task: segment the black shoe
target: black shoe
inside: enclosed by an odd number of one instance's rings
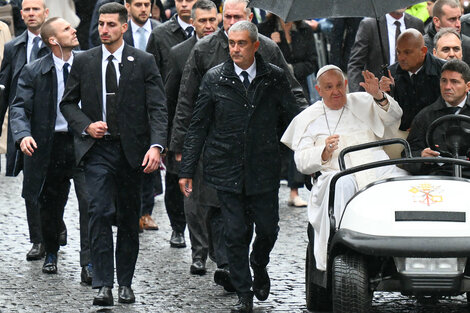
[[[198,259],[194,260],[190,267],[190,273],[194,275],[202,275],[206,274],[206,269],[205,264],[206,263],[201,260]]]
[[[110,287],[104,286],[99,288],[98,294],[94,297],[93,301],[93,305],[106,306],[111,306],[114,304],[113,301],[112,288]]]
[[[42,272],[48,274],[56,274],[57,272],[57,254],[55,253],[47,253],[42,269]]]
[[[119,293],[118,302],[121,303],[134,303],[135,301],[135,297],[132,289],[130,288],[132,287],[125,286],[121,286],[120,285],[118,295]]]
[[[219,285],[223,287],[227,292],[235,292],[235,289],[231,283],[230,272],[227,266],[219,268],[217,268],[214,273],[214,282]]]
[[[62,231],[60,232],[59,237],[59,242],[60,246],[64,246],[67,245],[67,229],[65,228],[65,224],[62,226],[64,227]]]
[[[82,267],[81,274],[81,282],[87,285],[91,285],[92,283],[92,265],[90,264],[87,265]]]
[[[171,236],[170,243],[171,247],[179,248],[183,248],[186,247],[185,238],[184,239],[184,234],[179,232],[173,231]]]
[[[253,311],[253,301],[252,297],[239,297],[238,301],[231,309],[231,313],[252,313]]]
[[[253,290],[254,294],[258,300],[263,301],[267,299],[269,295],[270,291],[270,279],[268,274],[266,268],[258,269],[253,268],[254,275],[253,284]]]
[[[44,245],[40,243],[34,243],[32,247],[26,256],[26,260],[30,261],[35,260],[39,260],[43,258],[45,254],[45,252]]]

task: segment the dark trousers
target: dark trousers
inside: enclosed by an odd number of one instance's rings
[[[192,260],[197,260],[198,259],[204,261],[207,259],[208,251],[208,243],[206,223],[206,216],[207,212],[203,206],[194,201],[193,194],[191,194],[188,198],[184,197],[184,208],[186,220],[188,227],[192,253]]]
[[[170,222],[172,229],[177,232],[183,233],[186,226],[186,222],[184,210],[184,197],[180,190],[178,181],[179,179],[177,174],[174,174],[167,171],[165,177],[165,194],[164,199],[167,212]]]
[[[30,238],[30,242],[34,244],[42,243],[43,241],[41,227],[40,209],[35,201],[25,200],[26,213],[29,231]]]
[[[329,36],[330,50],[330,63],[338,66],[345,72],[347,71],[347,67],[349,60],[350,54],[360,22],[362,18],[350,18],[335,18],[331,19],[333,25],[333,29]]]
[[[156,177],[154,173],[146,174],[145,172],[142,176],[142,190],[141,207],[141,211],[140,216],[146,215],[146,214],[150,215],[152,214],[155,201],[154,202],[155,187],[155,183]]]
[[[85,157],[85,175],[89,196],[89,231],[93,272],[92,288],[98,288],[104,286],[112,287],[114,280],[114,254],[112,225],[117,225],[118,229],[115,254],[117,281],[120,286],[131,286],[139,249],[139,215],[141,204],[141,185],[142,169],[132,169],[126,159],[119,140],[106,140],[102,139],[96,141]]]
[[[220,207],[208,206],[204,208],[207,210],[207,217],[206,222],[208,233],[208,237],[209,253],[213,255],[213,259],[216,263],[218,268],[224,267],[228,265],[227,253],[226,248],[224,234],[224,222],[222,214]]]
[[[76,167],[75,162],[73,139],[73,135],[68,133],[54,133],[50,162],[43,187],[39,198],[38,205],[40,210],[42,234],[46,253],[56,253],[59,249],[59,235],[63,228],[63,216],[65,205],[66,205],[71,185],[70,180],[73,179],[79,206],[80,238],[80,262],[81,266],[87,265],[90,261],[90,256],[88,234],[88,202],[83,169]]]
[[[269,262],[269,255],[276,241],[279,230],[278,224],[279,220],[278,189],[269,192],[253,195],[239,194],[228,192],[218,191],[218,195],[221,205],[224,222],[224,234],[232,283],[237,292],[238,296],[252,296],[252,279],[250,269],[250,263],[253,268],[265,268]],[[255,227],[256,236],[253,245],[252,251],[249,258],[249,249],[253,231],[253,223]]]

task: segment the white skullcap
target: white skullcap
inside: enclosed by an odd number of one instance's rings
[[[332,70],[336,70],[342,73],[342,70],[338,67],[334,65],[326,65],[324,66],[318,70],[316,77],[316,78],[318,82],[319,77],[326,72]]]

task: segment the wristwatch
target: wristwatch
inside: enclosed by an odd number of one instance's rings
[[[383,96],[383,98],[379,99],[375,99],[374,97],[374,101],[380,105],[381,105],[381,103],[385,101],[386,99],[387,101],[387,98],[384,92],[382,92]]]

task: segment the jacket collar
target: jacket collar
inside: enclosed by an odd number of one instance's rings
[[[420,71],[420,72],[424,72],[427,76],[440,76],[440,67],[439,69],[435,66],[433,66],[434,61],[437,61],[435,57],[433,56],[432,56],[428,51],[425,56],[425,59],[423,63],[423,67]],[[408,71],[403,70],[399,64],[398,62],[397,70],[397,74],[405,75],[409,76]]]
[[[178,15],[176,14],[175,13],[168,22],[169,23],[169,27],[172,32],[177,32],[179,30],[183,31],[183,30],[179,24],[177,18]]]
[[[54,61],[52,56],[52,52],[50,52],[45,56],[44,56],[40,62],[41,62],[41,67],[40,65],[41,73],[44,74],[45,74],[50,71],[54,68]]]
[[[444,99],[443,99],[442,96],[439,97],[438,106],[434,108],[438,110],[443,110],[447,108],[447,105]],[[460,112],[470,110],[470,94],[467,94],[467,98],[465,103]]]
[[[224,49],[228,49],[228,37],[227,37],[223,28],[224,27],[220,28],[214,33],[214,36],[217,36],[220,40],[220,42],[222,46]]]
[[[27,43],[28,38],[27,35],[27,31],[26,29],[23,33],[16,38],[16,41],[14,45],[17,46],[22,44],[26,45]]]
[[[261,76],[268,74],[271,70],[268,67],[266,63],[263,59],[260,54],[256,53],[255,55],[256,61],[256,77]],[[233,60],[232,59],[228,59],[223,65],[221,74],[226,77],[238,77],[235,72]]]

